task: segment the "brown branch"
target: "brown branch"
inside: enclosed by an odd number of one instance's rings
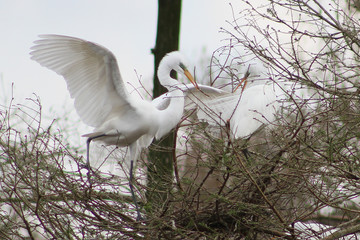
[[[337,231],[332,233],[328,236],[321,239],[322,240],[334,240],[339,239],[348,235],[353,234],[358,234],[360,231],[360,224],[358,224],[353,226],[345,228],[346,229],[341,229]]]

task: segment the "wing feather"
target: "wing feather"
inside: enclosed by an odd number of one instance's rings
[[[205,88],[203,93],[199,92],[195,92],[195,98],[190,98],[193,103],[188,104],[188,107],[197,107],[197,116],[199,120],[205,121],[212,126],[224,126],[230,120],[230,127],[234,138],[240,138],[247,137],[258,129],[263,124],[275,121],[275,114],[279,108],[278,100],[281,98],[276,94],[280,94],[283,92],[277,86],[273,86],[273,84],[266,84],[264,85],[256,85],[248,88],[242,93],[238,92],[234,93],[230,93],[225,91],[217,91],[212,87]]]
[[[212,125],[224,125],[218,122],[224,117],[223,112],[228,113],[233,110],[230,106],[230,102],[232,102],[239,98],[233,94],[223,90],[209,86],[203,85],[199,85],[199,90],[190,85],[186,91],[185,106],[185,110],[191,112],[196,108],[196,113],[199,120],[205,121]]]
[[[240,100],[240,95],[236,94],[228,93],[220,97],[211,99],[205,101],[201,104],[197,114],[199,119],[207,122],[213,126],[225,126],[227,120],[231,119],[235,112]]]
[[[56,35],[40,35],[41,39],[34,42],[35,44],[32,48],[31,54],[33,60],[63,76],[66,81],[70,96],[75,99],[75,107],[82,120],[87,124],[94,127],[100,126],[109,115],[113,109],[125,111],[133,108],[132,107],[129,100],[129,94],[122,80],[115,57],[109,50],[99,45],[80,39],[66,36]]]

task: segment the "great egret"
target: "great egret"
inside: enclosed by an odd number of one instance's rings
[[[284,93],[279,85],[269,81],[263,82],[255,81],[252,83],[248,83],[247,79],[249,75],[248,71],[233,92],[229,92],[218,89],[215,93],[216,88],[208,87],[204,89],[202,85],[198,85],[200,90],[192,95],[188,95],[187,101],[191,100],[192,103],[186,105],[185,109],[190,109],[197,108],[197,116],[199,120],[205,121],[211,126],[224,126],[229,124],[231,136],[233,139],[244,138],[248,137],[264,124],[273,122],[275,119],[275,113],[279,110],[280,106],[279,101],[284,97]]]
[[[156,104],[137,98],[129,94],[121,77],[115,56],[107,49],[97,44],[77,38],[59,35],[41,35],[39,40],[35,41],[31,53],[33,60],[63,76],[66,81],[70,96],[75,99],[75,109],[84,123],[95,128],[94,132],[83,136],[88,137],[87,144],[87,167],[90,172],[89,145],[92,140],[101,141],[108,145],[129,146],[130,156],[130,174],[129,185],[139,219],[141,218],[135,197],[132,184],[132,169],[141,149],[150,145],[154,137],[158,140],[173,129],[182,118],[184,106],[184,94],[180,88],[182,84],[169,76],[172,69],[184,75],[196,86],[194,79],[185,66],[183,58],[179,52],[168,53],[162,60],[157,73],[161,84],[169,90],[168,95],[159,99],[166,99],[167,105],[158,103],[163,101],[156,100]],[[161,105],[160,109],[156,105]]]
[[[198,130],[195,134],[184,133],[186,138],[179,138],[180,144],[190,144],[183,148],[186,149],[186,154],[180,154],[178,158],[179,170],[179,175],[184,179],[191,179],[191,185],[187,180],[183,181],[183,186],[189,194],[196,194],[197,201],[207,201],[209,194],[217,194],[223,183],[220,179],[224,176],[220,166],[216,165],[215,169],[207,167],[218,163],[218,159],[214,160],[214,154],[218,149],[216,145],[217,141],[214,142],[206,137],[209,133],[216,138],[222,138],[224,129],[231,141],[238,139],[245,139],[247,142],[253,134],[262,126],[267,124],[272,125],[276,119],[275,113],[280,109],[280,105],[279,101],[284,94],[280,87],[275,83],[268,81],[267,82],[257,79],[252,81],[248,79],[249,73],[247,72],[236,88],[234,92],[227,91],[209,86],[205,88],[199,84],[200,91],[193,91],[192,94],[187,94],[185,110],[193,113],[189,119],[190,123],[194,122],[205,121],[208,125],[206,134],[202,135]],[[247,148],[242,150],[246,158],[250,157]],[[203,146],[203,152],[199,147]],[[191,124],[189,130],[192,131]],[[180,182],[180,178],[176,179]],[[201,189],[197,187],[201,185]]]

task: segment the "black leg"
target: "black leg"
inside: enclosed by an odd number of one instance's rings
[[[86,145],[87,143],[87,156],[86,163],[84,167],[84,168],[88,168],[86,169],[90,170],[90,164],[89,155],[90,143],[92,139],[92,138],[89,137],[87,140]]]
[[[89,157],[90,145],[91,141],[97,138],[103,137],[107,135],[103,134],[100,134],[102,135],[99,135],[91,137],[88,138],[86,143],[87,145],[87,155],[86,164],[84,165],[82,165],[82,167],[88,169],[90,172],[91,167],[90,166],[90,161]]]
[[[241,150],[244,155],[245,156],[246,160],[249,160],[250,156],[250,153],[246,147],[245,149],[243,149]]]
[[[245,144],[245,148],[244,148],[241,150],[245,157],[247,161],[249,161],[251,156],[250,152],[249,151],[247,146],[249,141],[251,137],[252,136],[248,137],[245,141],[246,141]]]
[[[131,160],[130,168],[130,172],[129,177],[130,175],[129,184],[129,185],[133,201],[134,202],[137,213],[137,219],[135,220],[140,221],[144,219],[141,216],[138,205],[136,199],[133,189],[132,180],[133,182],[133,160]]]
[[[91,175],[90,173],[91,171],[89,152],[90,150],[90,144],[93,139],[106,136],[105,134],[100,134],[102,135],[99,135],[91,137],[88,138],[86,144],[87,144],[87,148],[86,163],[85,165],[81,165],[81,167],[87,169],[88,171],[87,175],[88,177],[88,181],[91,183],[90,179]]]

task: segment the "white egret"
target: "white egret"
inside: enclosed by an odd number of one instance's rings
[[[170,77],[170,72],[174,70],[185,76],[195,85],[194,79],[185,66],[182,56],[177,52],[168,53],[162,60],[157,73],[161,84],[169,90],[168,94],[160,99],[166,100],[167,104],[159,104],[159,100],[154,104],[129,94],[121,77],[115,56],[107,49],[97,44],[77,38],[59,35],[41,35],[39,40],[35,41],[31,51],[32,59],[64,77],[71,97],[75,99],[74,105],[77,112],[84,123],[95,128],[94,132],[83,136],[88,137],[87,144],[87,161],[86,165],[90,172],[89,151],[89,145],[92,140],[101,141],[108,145],[129,146],[130,156],[130,174],[129,185],[139,218],[141,219],[133,190],[132,181],[132,168],[139,155],[141,149],[149,146],[154,138],[159,139],[173,129],[181,119],[184,107],[184,94],[180,88],[181,84],[177,80]],[[161,109],[157,109],[156,105],[161,105]]]
[[[236,88],[234,92],[226,91],[212,87],[199,85],[200,91],[193,91],[192,94],[187,94],[185,110],[195,112],[189,120],[191,122],[203,121],[207,123],[209,132],[215,138],[223,136],[223,128],[228,135],[229,139],[224,140],[246,139],[246,141],[260,128],[267,124],[272,125],[276,119],[275,113],[280,109],[280,105],[279,101],[284,94],[281,88],[269,81],[265,82],[260,80],[248,81],[249,72],[247,72]],[[187,154],[180,154],[178,161],[183,163],[179,169],[179,173],[182,178],[191,179],[191,185],[186,181],[183,182],[187,192],[194,194],[198,194],[196,198],[199,201],[207,201],[210,193],[217,194],[223,183],[219,179],[223,179],[223,173],[220,165],[214,169],[207,168],[208,164],[213,165],[218,159],[214,163],[211,159],[216,148],[211,140],[204,135],[198,132],[194,135],[187,136],[182,144],[191,144],[185,147]],[[250,157],[247,148],[242,150],[246,158]],[[204,146],[204,151],[199,150],[197,146]],[[200,190],[194,186],[201,186]]]
[[[197,116],[199,120],[205,121],[211,126],[224,126],[229,124],[231,136],[233,139],[244,138],[248,137],[264,124],[273,122],[275,119],[275,113],[279,110],[280,106],[279,101],[284,97],[284,93],[280,86],[271,82],[255,82],[253,85],[248,83],[247,79],[249,75],[248,71],[233,92],[223,91],[219,89],[215,92],[215,89],[211,87],[203,88],[203,86],[199,85],[200,92],[194,92],[193,96],[189,95],[188,96],[187,102],[189,98],[193,103],[188,104],[185,108],[188,109],[197,108]],[[210,88],[212,92],[208,92]]]

